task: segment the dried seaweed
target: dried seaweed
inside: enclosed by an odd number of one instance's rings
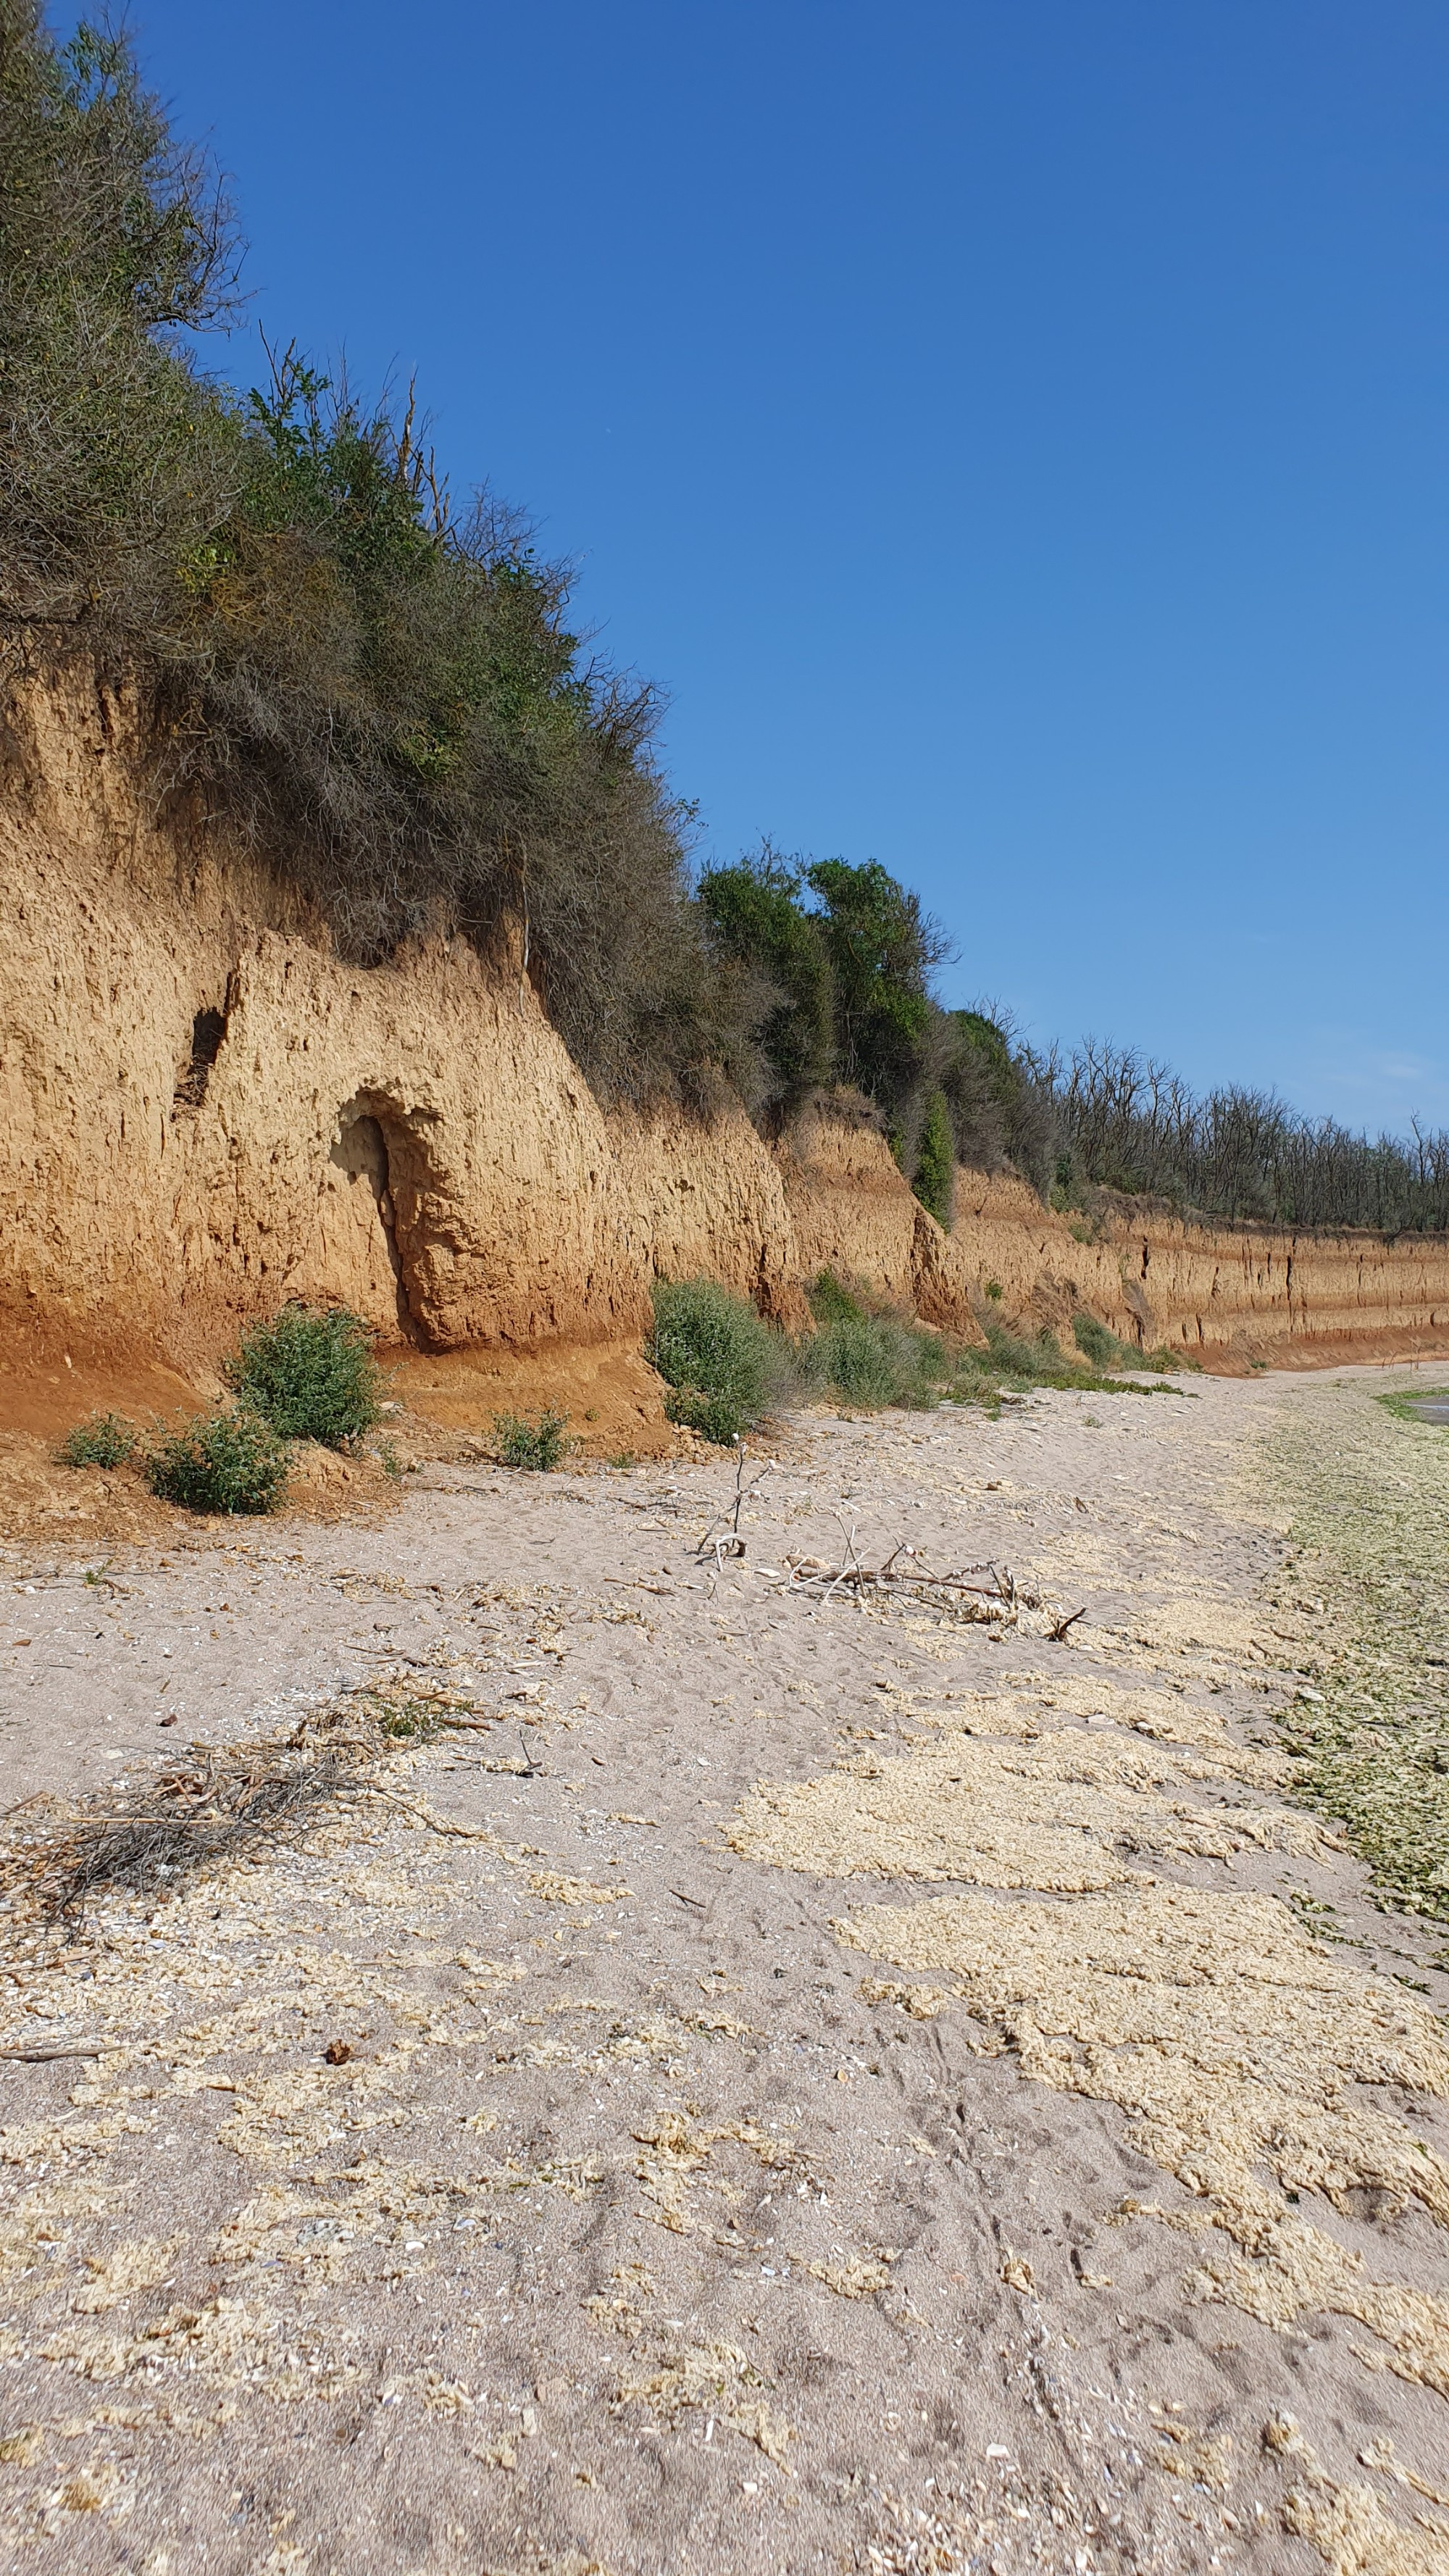
[[[176,1881],[219,1857],[234,1859],[260,1845],[293,1838],[324,1810],[372,1791],[380,1769],[404,1745],[456,1724],[474,1731],[481,1722],[468,1703],[446,1690],[377,1681],[311,1711],[290,1732],[223,1747],[196,1745],[164,1771],[86,1801],[59,1817],[27,1821],[0,1850],[0,1884],[49,1925],[58,1925],[108,1888],[173,1891]]]

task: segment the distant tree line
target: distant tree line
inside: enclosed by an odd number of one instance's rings
[[[81,652],[149,684],[154,789],[226,813],[302,885],[346,955],[373,962],[411,935],[444,928],[522,960],[564,1041],[604,1097],[742,1098],[768,1130],[825,1090],[879,1121],[923,1204],[949,1223],[956,1166],[1014,1171],[1062,1206],[1082,1206],[1095,1189],[1145,1193],[1211,1214],[1310,1225],[1449,1228],[1449,1144],[1441,1136],[1372,1142],[1235,1089],[1196,1102],[1172,1076],[1130,1054],[1090,1048],[1067,1060],[1032,1054],[993,1012],[942,1008],[933,985],[947,945],[912,893],[877,862],[789,859],[771,847],[691,878],[695,809],[672,793],[654,755],[659,694],[589,654],[568,621],[568,569],[539,558],[524,521],[482,495],[455,508],[408,402],[365,402],[289,348],[268,353],[267,381],[244,396],[200,365],[196,335],[236,320],[239,238],[223,192],[142,85],[127,35],[88,25],[59,45],[37,0],[0,0],[0,619],[41,658]]]
[[[1449,1136],[1413,1125],[1408,1138],[1356,1134],[1331,1119],[1306,1119],[1269,1094],[1228,1086],[1197,1099],[1171,1071],[1133,1051],[1088,1044],[1066,1059],[1019,1050],[1018,1061],[1035,1094],[1051,1149],[1050,1190],[1061,1205],[1080,1203],[1084,1189],[1105,1188],[1239,1221],[1260,1220],[1297,1228],[1360,1227],[1390,1233],[1449,1230]]]

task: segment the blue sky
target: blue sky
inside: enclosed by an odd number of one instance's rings
[[[1445,512],[1448,18],[1438,0],[950,0],[610,0],[413,0],[135,0],[131,18],[150,77],[232,174],[250,251],[251,323],[219,356],[252,381],[256,324],[347,364],[361,385],[415,371],[455,490],[483,478],[536,513],[546,548],[579,561],[578,609],[609,653],[667,687],[670,773],[702,806],[704,854],[732,855],[767,832],[786,850],[878,858],[920,890],[958,943],[946,997],[999,1001],[1037,1042],[1095,1032],[1164,1054],[1197,1085],[1242,1078],[1354,1123],[1449,1122]]]

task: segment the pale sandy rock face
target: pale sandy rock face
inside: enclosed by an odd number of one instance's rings
[[[647,1326],[651,1280],[709,1273],[791,1329],[807,1321],[806,1287],[825,1268],[969,1341],[994,1317],[1069,1334],[1084,1306],[1127,1341],[1170,1344],[1211,1363],[1259,1352],[1350,1357],[1372,1342],[1430,1346],[1449,1332],[1449,1253],[1443,1243],[1222,1232],[1129,1211],[1096,1232],[1045,1208],[1019,1180],[960,1172],[950,1234],[919,1208],[870,1114],[830,1097],[807,1109],[772,1150],[739,1107],[707,1117],[605,1110],[565,1051],[521,969],[486,963],[465,941],[431,937],[372,969],[339,960],[294,893],[212,825],[158,813],[132,755],[143,719],[136,699],[75,674],[20,682],[12,694],[1,832],[10,908],[0,965],[0,1297],[15,1344],[164,1355],[201,1372],[246,1320],[294,1295],[345,1300],[389,1338],[436,1350],[637,1342]]]

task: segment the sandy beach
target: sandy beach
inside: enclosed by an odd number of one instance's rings
[[[1353,1526],[1410,1484],[1433,1502],[1444,1434],[1393,1419],[1375,1397],[1407,1374],[1344,1368],[1321,1377],[1181,1378],[1148,1395],[1046,1392],[984,1412],[794,1417],[750,1452],[734,1547],[735,1463],[725,1454],[541,1476],[434,1465],[371,1519],[238,1523],[95,1562],[10,1550],[0,1640],[11,1879],[0,2022],[4,2235],[0,2481],[7,2564],[48,2572],[742,2576],[745,2570],[1435,2571],[1449,2567],[1449,2057],[1442,1927],[1376,1903],[1366,1867],[1294,1771],[1292,1734],[1369,1655],[1356,1594],[1303,1536],[1305,1512],[1331,1527],[1341,1457]],[[97,1889],[56,1927],[36,1912],[34,1870],[80,1800],[127,1801],[350,1702],[433,1715],[331,1800],[200,1868]],[[1425,1646],[1421,1725],[1443,1722],[1440,1636]]]

